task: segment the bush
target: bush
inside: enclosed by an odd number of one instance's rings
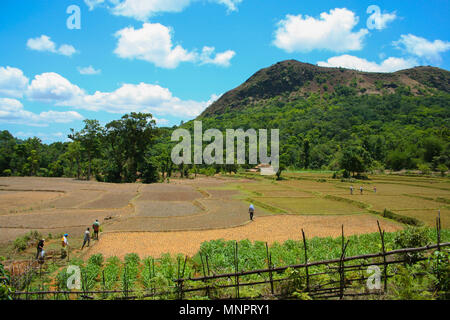
[[[426,228],[422,227],[418,228],[419,227],[412,227],[408,226],[407,228],[403,230],[395,236],[394,241],[394,248],[398,249],[405,248],[413,248],[426,246],[430,241],[430,239]],[[422,256],[421,252],[416,253],[412,252],[413,253],[406,253],[402,256],[409,264],[413,263],[416,259]]]
[[[422,174],[427,175],[431,173],[431,171],[430,167],[426,164],[418,164],[418,168],[421,173]]]
[[[99,254],[95,254],[90,257],[88,261],[89,264],[92,264],[101,267],[103,265],[104,259],[103,255],[100,252]]]
[[[42,240],[42,234],[37,231],[30,231],[30,232],[23,236],[16,238],[13,244],[13,247],[16,252],[20,252],[25,250],[30,246],[36,244],[41,238]]]
[[[441,164],[437,166],[437,170],[440,172],[442,177],[444,177],[447,171],[448,171],[448,167],[444,164]]]
[[[28,246],[28,241],[24,238],[26,237],[19,237],[17,238],[16,238],[13,244],[13,247],[16,252],[21,252],[26,250]]]

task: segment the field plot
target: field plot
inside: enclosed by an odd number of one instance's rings
[[[205,190],[212,198],[223,199],[231,200],[232,199],[241,194],[240,193],[238,190],[229,190],[209,189],[205,189]]]
[[[301,229],[303,228],[308,238],[316,237],[338,237],[341,233],[341,225],[344,225],[346,235],[359,234],[371,232],[377,232],[377,219],[379,220],[382,228],[388,232],[399,230],[402,226],[392,222],[369,215],[329,216],[307,216],[280,215],[274,216],[257,217],[252,223],[234,228],[198,231],[158,232],[107,233],[102,236],[102,240],[95,246],[89,250],[88,256],[101,252],[104,256],[117,256],[122,258],[129,252],[137,253],[142,257],[150,256],[159,257],[162,253],[166,253],[192,255],[198,251],[202,242],[216,239],[233,240],[239,240],[248,239],[252,241],[266,241],[270,244],[285,241],[289,239],[301,240]]]
[[[136,212],[137,216],[148,217],[164,217],[187,216],[197,214],[202,212],[202,209],[195,205],[190,202],[176,202],[172,201],[168,202],[160,201],[137,201],[135,205],[136,207]]]
[[[365,210],[346,202],[336,201],[317,197],[303,198],[296,198],[288,197],[284,198],[280,197],[258,197],[257,200],[278,208],[282,209],[290,213],[301,214],[326,214],[330,215],[360,213],[365,211]]]
[[[0,229],[5,228],[39,229],[54,228],[81,226],[90,226],[97,218],[101,222],[104,218],[116,216],[122,213],[122,211],[116,210],[104,211],[106,210],[87,210],[61,209],[56,213],[51,210],[44,210],[31,213],[7,215],[0,216]]]
[[[384,209],[393,210],[399,209],[403,210],[408,209],[436,209],[444,205],[437,202],[415,197],[398,195],[399,196],[386,196],[375,194],[362,194],[364,195],[355,194],[353,195],[345,195],[341,197],[345,197],[344,198],[361,202],[371,205],[371,208],[377,211],[383,211]]]
[[[393,210],[394,213],[409,217],[415,218],[423,222],[430,227],[434,227],[436,224],[436,218],[439,211],[435,209],[431,210],[426,210],[415,209],[411,210]],[[450,209],[446,208],[441,208],[440,211],[441,222],[442,228],[446,229],[450,228]]]
[[[98,199],[85,203],[78,208],[106,209],[121,208],[127,206],[130,202],[136,195],[136,193],[128,192],[124,192],[120,193],[116,192],[114,192],[101,195]]]
[[[56,192],[49,192],[43,191],[39,192],[27,191],[0,191],[0,214],[6,214],[14,212],[18,212],[31,209],[37,208],[41,208],[46,206],[48,202],[64,195],[64,193]]]
[[[61,197],[56,200],[49,203],[50,206],[58,209],[63,208],[78,208],[89,202],[93,201],[102,196],[104,193],[103,191],[95,190],[82,190],[78,191],[74,191],[67,194]]]
[[[307,192],[312,192],[327,193],[335,191],[340,189],[335,187],[332,183],[325,182],[321,182],[306,180],[290,180],[286,181],[282,181],[278,183],[282,186],[284,186],[294,188],[295,190],[299,190]]]

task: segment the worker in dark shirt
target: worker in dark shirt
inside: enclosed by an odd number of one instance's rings
[[[43,250],[45,239],[41,239],[41,241],[40,239],[37,245],[37,252],[36,259],[38,259],[40,255]]]

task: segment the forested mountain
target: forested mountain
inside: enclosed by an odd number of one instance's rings
[[[197,120],[202,120],[204,128],[280,129],[280,145],[285,165],[299,168],[328,169],[345,168],[344,161],[356,162],[357,171],[380,168],[401,169],[415,169],[419,166],[442,170],[450,165],[450,72],[434,67],[418,67],[391,73],[371,73],[339,68],[323,68],[289,59],[259,71],[238,87],[226,93],[202,113]]]
[[[280,129],[280,159],[281,167],[342,170],[347,174],[377,169],[419,169],[424,172],[431,170],[446,172],[450,166],[450,72],[434,67],[418,67],[391,73],[370,73],[338,68],[323,68],[289,59],[259,71],[240,86],[226,93],[208,108],[196,119],[203,121],[203,129],[216,128],[224,131],[228,129]],[[216,165],[212,166],[173,165],[170,158],[171,147],[175,144],[170,141],[171,132],[178,127],[156,128],[151,114],[131,113],[102,127],[96,120],[85,120],[85,127],[78,132],[73,131],[68,137],[73,141],[46,145],[36,138],[23,141],[15,138],[7,131],[0,132],[0,175],[26,175],[88,177],[95,176],[97,180],[113,182],[132,182],[138,179],[148,182],[157,181],[161,175],[170,176],[172,170],[179,170],[182,175],[200,171],[212,173],[222,170],[236,170],[237,166]],[[193,130],[193,120],[180,126]]]

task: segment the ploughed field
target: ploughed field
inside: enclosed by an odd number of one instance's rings
[[[64,178],[0,177],[0,247],[31,230],[38,230],[42,235],[68,233],[71,238],[81,238],[85,229],[98,219],[103,227],[100,241],[90,248],[87,256],[100,252],[107,256],[123,256],[131,251],[143,256],[157,256],[166,252],[192,254],[199,249],[201,242],[216,239],[238,240],[245,239],[264,241],[271,243],[301,238],[301,228],[305,231],[307,237],[322,236],[338,236],[343,224],[346,235],[367,233],[377,231],[377,219],[386,231],[395,231],[405,226],[395,221],[383,218],[380,214],[386,209],[396,214],[416,219],[426,225],[433,226],[439,209],[443,228],[450,228],[450,184],[448,179],[384,175],[372,176],[367,181],[345,182],[330,178],[330,174],[308,173],[283,173],[289,179],[276,181],[255,176],[256,179],[220,177],[177,180],[172,178],[171,183],[145,184],[116,184],[82,181]],[[254,221],[249,222],[248,207],[251,201],[256,207]],[[350,195],[350,185],[355,188]],[[360,185],[364,188],[360,195]]]

